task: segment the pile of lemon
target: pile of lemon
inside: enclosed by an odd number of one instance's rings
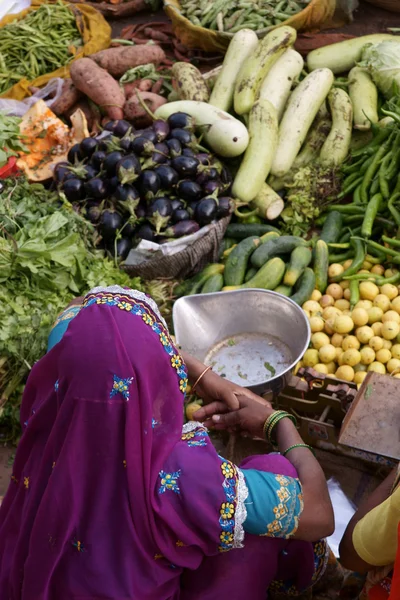
[[[302,307],[308,317],[312,333],[310,347],[305,353],[296,370],[301,366],[310,367],[321,373],[329,374],[343,380],[361,385],[369,370],[383,374],[387,373],[400,379],[400,298],[398,286],[388,283],[379,287],[372,281],[366,280],[359,283],[359,300],[351,310],[349,282],[330,283],[323,295],[316,289],[310,298]],[[373,265],[366,262],[360,272],[369,272],[390,278],[394,271],[384,269],[383,265]],[[328,273],[330,278],[341,273],[350,263],[330,265]]]

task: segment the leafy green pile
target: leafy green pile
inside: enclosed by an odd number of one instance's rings
[[[0,426],[5,440],[15,441],[19,434],[19,407],[24,384],[31,367],[45,353],[49,331],[57,316],[74,297],[85,294],[92,287],[115,284],[142,289],[140,280],[130,278],[100,251],[95,249],[93,228],[88,222],[75,212],[69,204],[62,204],[57,195],[48,191],[40,184],[29,185],[24,179],[6,180],[4,189],[0,193]]]
[[[27,149],[21,140],[21,136],[19,126],[21,119],[10,115],[6,115],[4,112],[0,111],[0,168],[6,164],[10,156],[18,156],[20,152],[27,152]]]

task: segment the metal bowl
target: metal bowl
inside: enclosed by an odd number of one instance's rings
[[[285,387],[296,364],[308,347],[311,333],[306,315],[298,305],[287,297],[272,291],[257,289],[244,289],[235,291],[196,295],[181,298],[176,301],[173,308],[173,318],[176,340],[183,349],[208,365],[212,365],[215,372],[238,384],[248,388],[261,395],[272,391],[276,396]]]

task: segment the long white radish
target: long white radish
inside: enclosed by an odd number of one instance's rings
[[[326,102],[324,102],[313,122],[308,133],[305,141],[293,164],[293,168],[298,169],[304,167],[317,159],[324,142],[330,131],[332,126],[331,118],[326,108]]]
[[[297,87],[290,96],[288,103],[280,124],[278,145],[270,172],[277,177],[282,177],[290,170],[299,152],[314,119],[329,92],[334,80],[333,73],[328,69],[319,69],[309,74]]]
[[[264,99],[260,99],[255,103],[250,112],[249,119],[249,129],[250,141],[240,166],[233,183],[232,190],[232,195],[245,202],[249,202],[254,199],[262,187],[269,173],[278,140],[278,122],[276,110],[268,100]]]
[[[273,220],[277,218],[280,215],[284,208],[284,203],[280,195],[273,190],[267,183],[264,183],[261,189],[251,203],[251,208],[256,208],[259,216],[264,219]]]
[[[355,128],[361,130],[367,130],[371,128],[371,123],[377,123],[379,119],[378,112],[378,92],[376,87],[369,74],[360,67],[355,67],[348,73],[349,93],[353,108],[353,119]]]
[[[267,98],[276,109],[278,114],[278,120],[280,120],[284,111],[285,106],[290,94],[293,82],[300,74],[304,65],[303,57],[296,51],[289,47],[275,63],[268,72],[261,85],[259,93],[259,98]]]
[[[337,167],[343,163],[349,152],[352,134],[353,112],[352,104],[349,95],[343,89],[335,88],[329,93],[328,98],[332,120],[332,128],[322,147],[320,155],[320,162],[323,166],[330,167]]]
[[[241,68],[244,62],[255,49],[258,44],[258,38],[255,32],[249,29],[242,29],[236,33],[232,39],[226,52],[221,71],[217,78],[209,100],[209,104],[228,112],[232,106],[236,79]]]
[[[390,39],[394,39],[398,41],[399,37],[388,34],[371,34],[325,46],[311,51],[307,57],[307,67],[311,71],[325,67],[330,69],[334,74],[343,73],[352,69],[361,58],[362,50],[365,44],[375,44]]]
[[[236,82],[234,94],[234,109],[237,114],[241,115],[249,113],[257,97],[260,86],[267,73],[272,66],[285,51],[294,44],[297,36],[296,30],[288,26],[284,26],[270,32],[261,40],[256,48],[244,62],[239,72]]]
[[[173,114],[177,112],[183,112],[189,114],[195,119],[196,124],[204,134],[204,138],[214,152],[223,157],[236,157],[243,153],[247,148],[249,141],[249,135],[247,129],[244,124],[226,112],[219,109],[204,102],[187,100],[168,103],[158,108],[155,113],[156,118],[166,119]]]

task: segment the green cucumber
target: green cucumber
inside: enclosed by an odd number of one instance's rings
[[[275,232],[280,233],[278,229],[270,225],[265,224],[253,223],[232,223],[228,225],[226,232],[226,236],[236,239],[244,239],[251,236],[261,236],[266,233],[274,231]]]
[[[241,241],[230,253],[226,261],[224,273],[225,286],[235,286],[240,285],[243,283],[245,276],[249,259],[251,255],[260,243],[259,237],[253,236]]]
[[[302,275],[298,281],[296,287],[296,292],[290,298],[299,305],[302,306],[311,296],[315,288],[315,276],[314,272],[311,268],[307,267]]]
[[[278,254],[286,254],[290,253],[298,246],[308,246],[308,243],[300,237],[292,236],[281,236],[281,237],[269,240],[260,245],[251,257],[251,265],[257,268],[261,268],[265,263]]]
[[[314,256],[314,270],[316,281],[316,289],[324,294],[328,284],[329,253],[328,245],[323,239],[319,239],[315,247]]]
[[[261,243],[264,243],[272,239],[275,239],[280,237],[280,234],[276,232],[272,231],[273,232],[268,232],[260,236]]]
[[[219,258],[221,258],[224,252],[236,244],[236,240],[233,238],[228,237],[224,237],[221,244],[219,252]]]
[[[275,257],[270,260],[258,271],[254,277],[239,287],[240,289],[251,288],[256,288],[274,290],[281,282],[284,275],[286,266],[284,262],[281,258]]]
[[[281,284],[283,285],[279,285],[274,291],[283,295],[287,297],[290,297],[292,293],[292,288],[289,286],[285,285]]]
[[[220,273],[216,273],[218,274],[213,275],[207,279],[202,288],[201,291],[202,294],[209,293],[213,293],[221,291],[224,284],[224,276]]]
[[[285,274],[284,278],[283,283],[288,286],[293,287],[306,268],[310,264],[312,257],[311,250],[307,247],[301,246],[297,246],[291,254],[290,262]]]
[[[341,235],[343,226],[343,215],[336,211],[328,213],[321,232],[320,239],[327,243],[336,243]]]
[[[246,282],[253,278],[256,274],[258,271],[259,270],[253,267],[250,267],[247,272],[245,276],[245,280],[244,281]]]

